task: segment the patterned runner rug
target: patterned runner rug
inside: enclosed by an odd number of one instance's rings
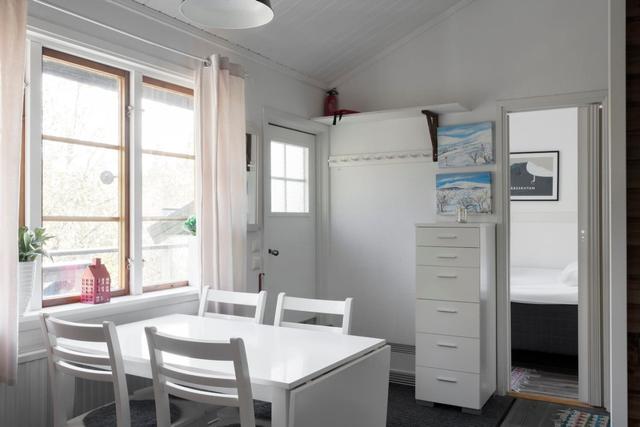
[[[513,391],[553,396],[572,399],[578,399],[578,377],[574,375],[569,375],[526,368],[514,367],[512,370],[511,383],[511,387]]]

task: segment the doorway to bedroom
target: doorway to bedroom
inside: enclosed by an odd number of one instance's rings
[[[578,175],[579,151],[579,108],[573,107],[556,109],[516,112],[508,114],[510,158],[510,269],[511,351],[511,390],[524,394],[574,400],[579,400],[579,242],[579,201],[580,187]]]
[[[609,144],[603,118],[607,116],[607,91],[590,92],[500,101],[498,108],[499,200],[504,220],[498,225],[498,272],[497,303],[498,390],[502,393],[510,392],[520,397],[600,407],[607,395],[609,380],[603,377],[609,366],[608,325],[602,324],[608,315],[609,259],[603,255],[608,249],[610,222],[606,207],[609,196]]]

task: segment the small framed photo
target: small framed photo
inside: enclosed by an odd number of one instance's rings
[[[514,152],[510,154],[510,193],[512,201],[559,201],[559,151],[541,151],[539,152]]]

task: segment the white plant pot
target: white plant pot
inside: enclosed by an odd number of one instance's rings
[[[36,262],[18,262],[18,269],[18,311],[20,316],[29,308],[29,304],[31,299],[35,280],[35,272]]]

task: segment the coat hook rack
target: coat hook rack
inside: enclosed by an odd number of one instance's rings
[[[427,110],[420,111],[426,116],[429,131],[432,147],[432,158],[434,162],[438,162],[438,147],[437,130],[439,122],[439,115],[431,111]]]

